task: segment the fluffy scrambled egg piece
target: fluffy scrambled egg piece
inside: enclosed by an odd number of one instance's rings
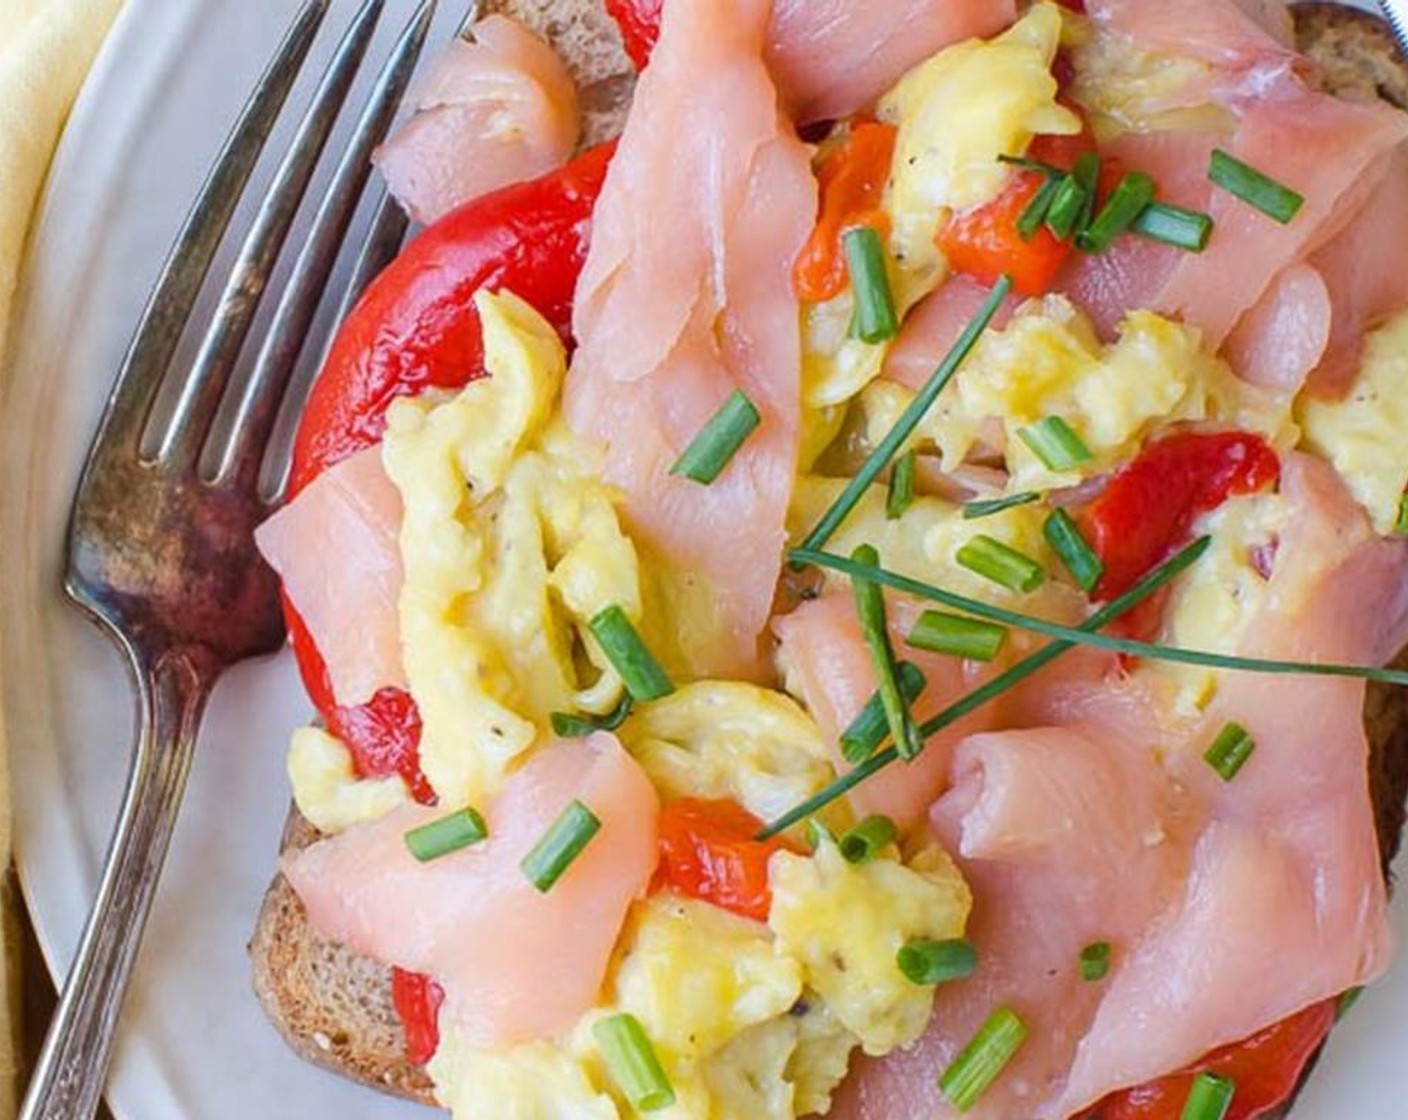
[[[608,982],[607,1003],[637,1016],[665,1063],[693,1065],[703,1060],[746,1029],[790,1010],[802,994],[802,966],[788,955],[777,950],[765,927],[701,901],[660,893],[634,907]]]
[[[877,1056],[914,1042],[924,1030],[932,1011],[933,989],[914,985],[899,971],[895,955],[906,942],[919,937],[940,940],[962,937],[972,903],[971,892],[958,870],[939,848],[927,848],[907,864],[883,857],[857,866],[846,861],[835,844],[824,840],[811,858],[780,851],[771,858],[770,877],[774,897],[769,922],[782,950],[802,961],[807,985],[820,994],[839,1023],[858,1037],[865,1052]]]
[[[834,777],[825,741],[814,721],[796,702],[782,693],[747,683],[706,681],[685,685],[669,696],[641,707],[619,731],[622,742],[666,798],[694,797],[735,800],[761,819],[770,820],[817,792]]]
[[[1001,193],[1012,171],[998,157],[1023,154],[1036,134],[1078,134],[1080,118],[1056,102],[1058,86],[1050,70],[1061,39],[1062,15],[1054,3],[1037,3],[1015,26],[991,41],[972,40],[949,47],[910,71],[879,103],[878,117],[898,127],[896,151],[882,206],[891,219],[889,276],[897,311],[901,318],[944,280],[946,263],[934,240],[949,212],[983,204]],[[849,288],[831,301],[807,306],[803,312],[803,401],[812,408],[834,406],[850,399],[879,375],[890,346],[849,337],[855,297]]]
[[[551,1041],[530,1042],[504,1051],[484,1051],[467,1044],[453,1027],[442,1034],[439,1048],[427,1068],[443,1104],[459,1120],[620,1120],[621,1114],[612,1098],[595,1087],[581,1063]]]
[[[1385,535],[1393,531],[1398,519],[1400,502],[1408,484],[1408,443],[1403,433],[1408,430],[1408,312],[1368,336],[1359,374],[1343,399],[1336,401],[1304,399],[1298,411],[1307,447],[1331,463],[1369,514],[1376,531]]]
[[[400,603],[404,665],[422,717],[421,764],[429,781],[446,804],[464,804],[494,791],[510,765],[530,747],[553,710],[608,711],[622,692],[618,677],[585,628],[592,615],[614,602],[636,618],[642,611],[636,550],[620,528],[612,491],[600,481],[590,456],[552,415],[565,372],[565,354],[557,334],[535,310],[512,294],[480,292],[475,298],[483,325],[487,376],[448,400],[402,399],[391,406],[383,451],[387,472],[402,494],[405,509],[401,540],[405,578]]]
[[[900,127],[893,174],[886,190],[885,207],[895,221],[892,242],[897,258],[911,268],[937,265],[941,258],[934,239],[948,210],[962,210],[990,200],[1002,190],[1011,172],[997,157],[1024,152],[1036,134],[1072,135],[1082,129],[1078,116],[1057,103],[1058,85],[1051,68],[1061,41],[1062,16],[1055,3],[1039,2],[1009,30],[990,41],[970,40],[948,48],[909,72],[880,102],[877,116]]]
[[[1169,645],[1224,654],[1237,654],[1249,620],[1266,605],[1270,595],[1268,575],[1278,537],[1291,513],[1286,498],[1274,492],[1231,497],[1217,509],[1199,519],[1194,528],[1195,534],[1212,538],[1206,554],[1174,583],[1160,640]],[[1140,671],[1155,673],[1178,686],[1176,702],[1183,713],[1191,716],[1207,705],[1216,692],[1217,671],[1199,666],[1156,661],[1143,664]]]
[[[568,1044],[594,1082],[616,1092],[591,1035],[591,1026],[600,1016],[624,1010],[636,1016],[649,1037],[677,1095],[676,1104],[655,1114],[663,1120],[787,1120],[824,1109],[844,1075],[857,1040],[827,1009],[816,993],[802,988],[803,963],[784,950],[765,926],[742,919],[704,903],[665,894],[649,898],[635,906],[605,994],[606,1006],[586,1017],[573,1033]],[[626,1102],[618,1100],[622,1115],[631,1114]]]
[[[409,792],[400,776],[375,779],[357,777],[351,753],[341,741],[321,728],[309,726],[296,730],[292,737],[286,763],[294,800],[301,813],[322,833],[335,834],[364,821],[380,818],[409,800]]]
[[[1082,478],[1109,470],[1133,456],[1155,430],[1182,421],[1218,420],[1283,441],[1292,435],[1286,401],[1237,378],[1228,365],[1204,349],[1199,331],[1145,310],[1127,316],[1114,343],[1102,346],[1088,318],[1063,297],[1053,296],[1026,304],[1005,330],[987,332],[917,431],[913,443],[937,446],[945,469],[953,470],[977,450],[1004,456],[1011,491],[1046,490],[1077,484]],[[1062,418],[1091,452],[1091,461],[1068,471],[1052,471],[1038,457],[1020,434],[1041,419]],[[876,441],[889,431],[914,394],[887,380],[869,386],[862,398],[868,440]]]
[[[947,591],[1059,621],[1083,618],[1084,596],[1057,574],[1064,569],[1043,534],[1043,524],[1050,511],[1042,504],[1018,506],[981,519],[964,519],[961,506],[932,496],[919,496],[898,520],[887,518],[885,488],[871,486],[826,546],[829,552],[847,556],[861,543],[875,546],[883,566],[906,577],[928,582],[939,580]],[[979,535],[989,536],[1035,560],[1049,573],[1043,586],[1026,593],[1012,591],[958,565],[956,557],[959,549]],[[798,479],[789,516],[789,531],[796,539],[816,522],[846,483],[842,480],[812,477]],[[828,582],[843,590],[850,585],[843,577],[827,576]]]

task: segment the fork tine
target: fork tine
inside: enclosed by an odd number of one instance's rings
[[[154,454],[156,459],[177,470],[193,470],[226,384],[262,299],[263,292],[327,140],[374,33],[386,0],[366,0],[343,38],[314,95],[239,252],[221,294],[210,330],[205,336]]]
[[[329,0],[307,0],[261,77],[231,131],[173,245],[125,355],[94,441],[94,453],[135,454],[140,436],[183,329],[240,198],[326,14]]]
[[[383,68],[318,212],[260,350],[252,374],[242,388],[230,433],[214,480],[252,490],[283,399],[371,169],[370,154],[389,129],[424,44],[435,10],[437,0],[425,0],[407,24]]]

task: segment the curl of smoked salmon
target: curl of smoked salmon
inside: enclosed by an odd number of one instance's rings
[[[472,298],[479,289],[511,290],[541,312],[569,345],[574,290],[588,250],[592,214],[616,145],[595,147],[551,174],[475,199],[424,230],[372,283],[339,329],[301,418],[294,444],[290,499],[331,466],[381,441],[391,401],[432,388],[457,389],[484,375],[483,332]],[[324,661],[297,611],[285,595],[284,608],[291,643],[306,690],[330,730],[347,745],[361,777],[404,776],[415,798],[428,803],[435,798],[419,769],[420,718],[413,699],[400,689],[384,688],[366,704],[348,708],[336,705]]]

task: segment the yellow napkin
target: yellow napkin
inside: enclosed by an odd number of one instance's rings
[[[22,260],[27,232],[51,158],[74,99],[122,0],[0,0],[0,386],[6,374],[5,357],[9,312]],[[0,1120],[14,1116],[17,1085],[18,987],[14,961],[13,914],[0,913]],[[9,791],[3,741],[0,737],[0,874],[10,863]]]

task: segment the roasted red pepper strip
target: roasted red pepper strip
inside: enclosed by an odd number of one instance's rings
[[[953,270],[992,285],[1003,274],[1011,275],[1016,292],[1027,297],[1041,296],[1048,291],[1072,251],[1071,243],[1060,240],[1043,224],[1030,240],[1023,239],[1017,228],[1019,219],[1046,182],[1045,176],[1037,172],[1024,170],[1016,172],[1000,195],[983,205],[951,215],[938,234],[937,243]]]
[[[1081,519],[1086,538],[1104,564],[1105,572],[1093,595],[1101,602],[1123,594],[1185,539],[1194,519],[1233,496],[1249,494],[1278,484],[1280,463],[1273,449],[1258,435],[1242,432],[1201,433],[1180,431],[1147,446],[1138,457],[1116,474],[1102,494],[1087,507]]]
[[[330,466],[380,440],[390,402],[428,387],[455,389],[484,374],[481,326],[471,298],[482,287],[510,289],[536,307],[566,339],[570,329],[572,295],[586,254],[591,216],[614,147],[596,147],[565,167],[538,180],[513,186],[468,204],[424,231],[374,282],[340,329],[301,418],[294,451],[290,493],[295,494]],[[290,638],[308,694],[330,729],[350,747],[358,773],[369,778],[401,773],[419,801],[434,799],[418,765],[420,719],[413,700],[401,690],[384,689],[369,703],[351,709],[336,706],[323,660],[297,613],[284,599]]]
[[[663,0],[606,0],[605,6],[608,13],[616,23],[622,35],[627,53],[638,70],[643,70],[648,63],[659,36]]]
[[[883,237],[889,234],[889,219],[879,207],[893,159],[898,129],[891,125],[873,122],[858,122],[824,159],[818,170],[821,208],[817,224],[794,265],[794,288],[800,300],[820,303],[841,294],[847,284],[847,268],[842,237],[850,229],[865,225],[876,229]]]
[[[510,289],[541,312],[565,338],[569,336],[573,294],[588,247],[591,217],[614,147],[605,144],[538,180],[515,185],[467,204],[424,231],[372,284],[339,331],[303,413],[295,443],[291,491],[295,495],[321,471],[380,440],[391,400],[432,387],[456,389],[483,374],[482,332],[471,297],[481,288]]]
[[[406,1037],[406,1058],[412,1065],[423,1066],[436,1054],[439,1043],[438,1014],[444,999],[443,989],[431,977],[394,967],[392,974],[392,992],[393,1004],[403,1025]]]
[[[1218,1050],[1188,1070],[1112,1096],[1086,1114],[1085,1120],[1179,1120],[1191,1086],[1198,1072],[1210,1072],[1232,1079],[1237,1087],[1226,1120],[1257,1120],[1290,1098],[1315,1053],[1319,1050],[1335,1022],[1337,999],[1312,1006],[1242,1042]]]
[[[791,849],[783,840],[758,841],[753,838],[764,823],[732,800],[681,799],[665,805],[659,821],[659,861],[655,882],[658,889],[671,889],[758,921],[767,921],[772,899],[768,876],[768,861],[776,851]]]
[[[936,238],[952,269],[991,284],[1004,274],[1011,275],[1016,292],[1032,298],[1047,293],[1073,250],[1071,243],[1062,241],[1043,225],[1030,240],[1024,240],[1017,228],[1019,219],[1046,182],[1046,176],[1038,171],[1017,170],[1001,194],[988,203],[951,215]],[[1082,153],[1093,149],[1093,139],[1087,127],[1073,136],[1038,136],[1029,147],[1029,157],[1064,170],[1071,170]]]

